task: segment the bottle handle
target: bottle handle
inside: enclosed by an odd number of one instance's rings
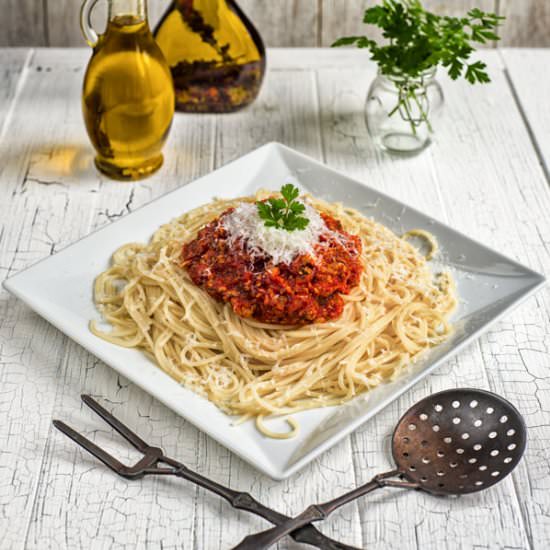
[[[98,40],[98,35],[94,29],[91,23],[91,15],[94,8],[99,0],[84,0],[80,12],[80,24],[82,33],[87,43],[91,48],[95,48],[97,44]]]

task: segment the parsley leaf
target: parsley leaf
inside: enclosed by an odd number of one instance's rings
[[[411,106],[418,105],[420,122],[425,121],[431,130],[426,112],[417,97],[423,93],[423,79],[427,71],[440,65],[444,67],[453,81],[463,76],[470,84],[491,82],[485,64],[479,61],[469,63],[469,58],[475,50],[474,43],[482,44],[499,40],[496,30],[505,18],[473,7],[464,17],[441,16],[426,10],[420,0],[382,0],[379,4],[369,8],[364,12],[363,23],[380,27],[384,41],[380,43],[366,36],[356,36],[342,37],[332,44],[333,47],[351,45],[370,50],[372,60],[377,63],[382,75],[400,76],[400,83],[396,84],[399,94],[399,102],[391,112],[390,116],[397,112],[410,122],[414,133],[419,121],[411,115]]]
[[[342,37],[332,44],[333,47],[350,45],[354,44],[358,47],[368,48],[371,53],[371,58],[378,63],[382,74],[391,75],[397,73],[412,77],[417,77],[427,70],[440,64],[449,68],[449,72],[454,79],[463,74],[467,78],[469,65],[465,62],[475,50],[471,42],[484,44],[488,41],[497,41],[500,37],[494,32],[505,18],[473,7],[464,17],[440,16],[425,9],[420,0],[382,0],[380,4],[369,8],[364,13],[363,22],[380,28],[387,43],[380,44],[366,36],[356,36]],[[482,76],[481,80],[476,77],[474,81],[481,82],[487,81]],[[472,71],[479,74],[479,66]]]
[[[272,227],[286,230],[290,232],[305,229],[309,223],[309,219],[301,215],[305,210],[305,205],[297,200],[299,193],[299,189],[291,184],[285,184],[280,191],[282,198],[270,198],[264,201],[256,201],[259,216],[263,220],[266,227]]]

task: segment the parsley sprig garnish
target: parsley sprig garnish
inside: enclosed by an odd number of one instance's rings
[[[360,48],[370,49],[371,57],[378,65],[382,75],[399,76],[399,101],[391,115],[398,111],[404,119],[411,123],[413,131],[418,124],[426,122],[431,131],[426,112],[418,96],[423,86],[422,77],[429,69],[442,65],[454,81],[462,75],[470,84],[490,82],[490,78],[486,70],[486,64],[480,61],[469,62],[469,58],[475,50],[473,43],[485,44],[489,41],[496,41],[500,38],[495,32],[504,17],[475,8],[470,10],[465,17],[440,16],[425,9],[420,0],[383,0],[380,5],[373,6],[364,12],[363,23],[375,25],[382,29],[384,38],[387,42],[380,44],[367,36],[352,36],[340,38],[332,46],[355,45]],[[416,105],[420,113],[419,119],[410,115]]]
[[[302,230],[306,228],[309,223],[309,219],[301,215],[305,210],[305,205],[297,200],[299,193],[299,189],[291,184],[285,184],[280,191],[282,198],[270,198],[264,201],[256,201],[259,217],[264,220],[265,227],[273,227],[283,229],[289,231]]]

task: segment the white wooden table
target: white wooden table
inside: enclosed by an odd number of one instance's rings
[[[63,417],[124,458],[130,454],[125,445],[116,443],[106,425],[81,406],[79,394],[85,391],[104,399],[113,412],[153,443],[207,476],[249,492],[284,513],[297,513],[307,503],[330,497],[365,481],[389,467],[389,436],[396,420],[414,401],[434,391],[462,385],[484,388],[503,394],[520,408],[530,429],[527,454],[512,476],[486,492],[458,499],[438,498],[415,492],[385,491],[343,508],[320,528],[329,535],[369,549],[549,549],[550,543],[550,293],[544,289],[459,355],[326,454],[286,482],[274,482],[259,473],[79,347],[3,290],[0,295],[0,548],[226,549],[250,532],[268,526],[263,520],[235,511],[218,498],[181,481],[149,478],[131,483],[118,478],[52,428],[51,418]],[[223,116],[177,115],[166,151],[165,167],[151,179],[130,185],[109,181],[95,171],[80,112],[80,89],[89,50],[8,50],[0,50],[0,267],[2,279],[53,253],[101,226],[270,140],[281,141],[394,196],[538,270],[550,273],[550,50],[508,50],[483,52],[493,83],[475,87],[441,78],[447,98],[443,122],[431,148],[416,158],[396,158],[378,152],[367,135],[362,112],[366,90],[376,71],[363,52],[352,50],[270,50],[268,75],[259,100],[245,112]],[[284,540],[278,548],[298,548],[297,544]]]

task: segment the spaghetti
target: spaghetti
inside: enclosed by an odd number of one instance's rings
[[[407,239],[410,237],[418,237],[424,239],[428,244],[430,248],[428,252],[425,256],[427,260],[431,260],[437,253],[439,249],[438,244],[434,236],[430,233],[424,230],[418,229],[414,229],[406,232],[400,237],[403,239]]]
[[[308,205],[340,221],[345,231],[360,237],[362,270],[358,286],[342,297],[345,304],[341,316],[328,322],[298,326],[269,324],[236,315],[229,304],[217,301],[194,284],[181,262],[182,244],[193,240],[200,230],[230,208],[256,199],[217,200],[186,213],[157,231],[148,245],[131,243],[114,252],[111,267],[97,277],[94,292],[95,301],[110,329],[104,331],[92,321],[89,326],[93,333],[110,342],[126,347],[143,349],[160,367],[177,381],[208,398],[224,411],[242,418],[259,418],[257,425],[261,429],[263,416],[288,414],[306,409],[339,404],[398,376],[426,350],[444,341],[452,331],[448,319],[456,304],[454,284],[448,273],[433,274],[423,256],[410,244],[382,225],[364,217],[357,210],[308,197]]]

